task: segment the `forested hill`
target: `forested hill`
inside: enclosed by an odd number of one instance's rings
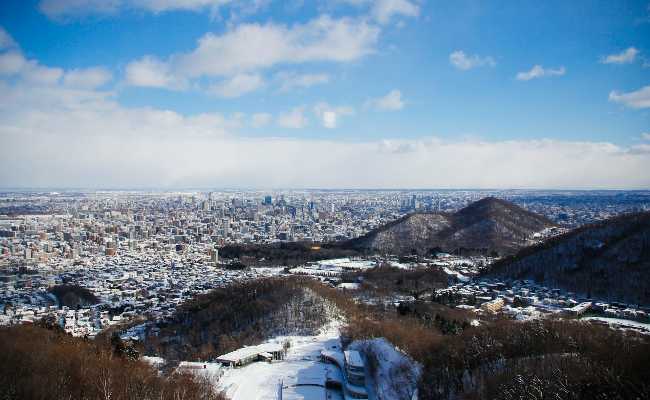
[[[620,216],[580,228],[536,246],[521,250],[517,255],[502,260],[494,264],[485,276],[506,279],[533,279],[539,283],[576,292],[587,296],[646,305],[650,303],[650,211]]]
[[[492,197],[486,197],[452,214],[444,213],[414,213],[370,232],[362,237],[351,240],[341,245],[342,247],[365,252],[376,252],[394,254],[429,254],[436,251],[455,252],[464,254],[487,253],[503,255],[512,254],[525,245],[535,232],[554,226],[553,222],[544,217],[528,211],[510,202]]]
[[[174,313],[172,317],[158,325],[160,332],[148,337],[146,344],[149,352],[161,355],[167,359],[183,360],[192,359],[211,359],[246,345],[258,344],[264,340],[274,336],[288,334],[314,334],[329,321],[334,309],[330,303],[309,288],[319,286],[310,280],[295,278],[286,279],[278,278],[265,278],[218,288],[183,303]]]

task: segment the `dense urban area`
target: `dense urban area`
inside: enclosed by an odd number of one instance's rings
[[[373,330],[354,318],[380,312],[421,319],[445,334],[457,334],[467,327],[480,327],[497,317],[507,321],[541,321],[559,318],[589,320],[589,327],[648,335],[650,304],[633,303],[581,293],[530,279],[503,279],[483,273],[508,256],[494,252],[443,251],[405,254],[351,252],[346,244],[405,222],[412,215],[460,215],[487,200],[530,211],[540,215],[546,228],[522,236],[521,246],[542,246],[579,228],[620,216],[650,211],[650,192],[438,191],[300,191],[278,191],[142,192],[114,191],[5,192],[0,195],[0,325],[12,326],[49,324],[74,337],[99,340],[105,334],[162,372],[170,368],[202,377],[222,395],[232,399],[273,398],[279,390],[285,399],[320,398],[320,389],[330,398],[411,398],[419,392],[423,398],[435,398],[417,378],[431,367],[406,343],[387,334],[367,334]],[[233,297],[254,304],[268,292],[270,297],[253,312],[267,320],[252,332],[248,327],[231,332],[188,310],[221,307],[215,315],[230,315],[225,306]],[[259,250],[269,248],[290,251],[293,245],[306,250],[285,264]],[[401,374],[394,372],[395,365],[406,365]],[[198,323],[206,331],[194,332]],[[371,374],[364,365],[373,364]]]

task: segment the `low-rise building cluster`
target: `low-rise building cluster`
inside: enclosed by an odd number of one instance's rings
[[[568,316],[600,315],[610,317],[632,319],[647,322],[650,308],[616,302],[604,302],[582,296],[559,289],[546,287],[529,280],[518,280],[508,283],[502,281],[485,279],[481,280],[456,283],[444,289],[437,290],[434,295],[434,300],[463,309],[484,312],[500,313],[508,315],[516,319],[523,320],[541,317],[552,314],[560,314]]]

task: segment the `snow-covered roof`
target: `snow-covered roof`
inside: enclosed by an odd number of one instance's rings
[[[255,346],[251,346],[245,347],[223,355],[218,357],[216,361],[223,362],[230,362],[235,363],[248,358],[256,356],[262,353],[270,353],[283,351],[282,345],[273,343],[265,343],[260,345]]]

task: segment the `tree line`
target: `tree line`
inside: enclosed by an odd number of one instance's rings
[[[58,400],[62,399],[117,400],[141,399],[148,400],[226,400],[223,396],[214,392],[210,383],[191,375],[181,374],[173,374],[168,377],[162,377],[148,364],[128,356],[129,352],[115,340],[113,346],[70,336],[58,329],[56,324],[23,325],[0,328],[0,398],[8,400]]]

